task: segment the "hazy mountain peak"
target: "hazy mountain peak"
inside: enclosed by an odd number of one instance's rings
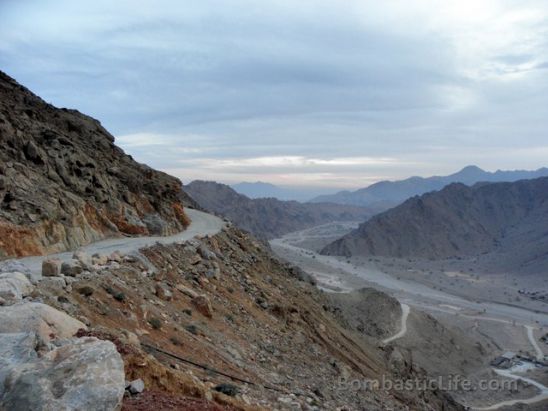
[[[322,196],[315,198],[310,202],[327,202],[372,207],[383,207],[387,209],[395,206],[414,196],[440,190],[447,185],[453,183],[460,183],[470,186],[480,182],[510,182],[548,176],[548,169],[544,168],[533,171],[527,171],[521,170],[488,172],[475,165],[470,165],[457,172],[448,176],[418,177],[414,176],[401,181],[382,181],[365,188],[360,189],[353,192],[339,192],[333,195]]]
[[[479,167],[475,165],[470,165],[465,167],[457,173],[455,174],[464,174],[468,175],[473,174],[486,174],[487,172]]]

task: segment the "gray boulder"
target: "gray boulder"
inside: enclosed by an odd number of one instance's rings
[[[91,256],[85,252],[81,250],[77,250],[79,251],[74,252],[72,259],[78,261],[83,268],[87,269],[91,268],[93,264]]]
[[[12,368],[4,380],[4,394],[0,400],[0,409],[13,410],[30,410],[41,411],[60,410],[71,411],[81,410],[110,411],[120,408],[125,388],[124,367],[122,359],[113,343],[92,338],[66,340],[57,348],[47,353],[39,359]]]
[[[37,339],[35,333],[15,333],[11,334],[0,334],[0,398],[2,398],[4,391],[4,382],[11,369],[16,366],[37,359],[37,354],[35,350],[37,343]]]
[[[20,301],[25,297],[31,294],[34,289],[34,287],[23,273],[15,272],[13,273],[4,273],[0,274],[0,298],[3,302],[3,305],[10,305]]]
[[[133,381],[129,383],[127,389],[131,394],[135,395],[143,392],[145,387],[144,381],[142,379],[138,379]]]
[[[75,260],[77,259],[72,259],[72,260],[65,262],[62,263],[61,268],[61,273],[68,276],[75,277],[83,272],[83,267],[79,260]]]
[[[206,259],[207,260],[212,260],[216,258],[216,254],[211,251],[208,247],[203,244],[201,244],[198,248],[198,252],[202,258]]]
[[[67,286],[66,278],[71,278],[69,279],[76,280],[71,277],[44,277],[40,283],[39,288],[42,290],[46,290],[56,295],[62,294]]]
[[[47,259],[43,260],[42,265],[42,276],[45,277],[55,277],[60,275],[61,273],[61,267],[62,263],[61,260],[54,258],[50,259]]]
[[[34,285],[42,278],[41,274],[36,272],[32,272],[29,267],[28,267],[23,263],[19,261],[15,260],[11,260],[0,263],[0,273],[11,272],[20,272],[24,274]]]
[[[166,236],[169,232],[169,226],[164,219],[162,219],[160,215],[156,213],[152,214],[148,214],[143,218],[143,222],[144,222],[151,236],[152,235]]]
[[[107,264],[108,262],[108,257],[109,256],[97,253],[92,255],[92,264],[95,266],[103,266]]]

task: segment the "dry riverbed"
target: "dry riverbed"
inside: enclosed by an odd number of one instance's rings
[[[548,346],[538,340],[548,331],[548,305],[543,302],[535,301],[519,293],[520,289],[533,289],[546,288],[548,279],[530,276],[521,277],[509,274],[483,274],[479,262],[471,260],[435,261],[404,260],[360,257],[350,258],[323,256],[317,253],[324,245],[354,228],[354,223],[333,223],[286,235],[282,238],[271,241],[272,248],[281,257],[297,265],[314,276],[318,281],[318,286],[328,292],[347,292],[363,287],[374,287],[399,299],[401,303],[410,305],[416,324],[424,323],[424,318],[417,320],[415,316],[427,314],[433,316],[445,327],[481,345],[484,355],[483,361],[463,367],[475,381],[485,378],[504,380],[508,378],[495,373],[489,365],[491,359],[507,350],[538,357],[548,353]],[[464,403],[476,407],[487,407],[508,401],[531,398],[543,393],[539,388],[527,383],[520,383],[518,392],[503,391],[497,392],[476,391],[455,393],[455,397]],[[412,330],[392,343],[404,347],[420,347],[420,339],[425,339],[424,330],[416,333]],[[470,353],[454,356],[453,349],[450,369],[468,361]],[[543,385],[546,373],[546,368],[527,375]],[[443,356],[442,349],[428,354]],[[536,402],[525,407],[538,407]]]

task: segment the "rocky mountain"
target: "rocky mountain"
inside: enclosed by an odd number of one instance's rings
[[[524,170],[487,172],[475,166],[469,166],[456,173],[446,176],[437,176],[425,178],[421,177],[413,177],[399,181],[383,181],[356,191],[342,191],[336,194],[316,197],[310,202],[327,202],[360,206],[373,206],[386,209],[393,207],[416,195],[421,195],[433,191],[439,190],[451,183],[460,183],[471,185],[481,182],[512,182],[524,179],[530,179],[548,176],[548,168],[542,168],[535,171],[522,171]]]
[[[334,255],[368,255],[398,257],[417,257],[434,259],[495,254],[506,269],[518,268],[536,271],[546,267],[548,259],[548,177],[509,183],[482,183],[469,187],[463,184],[452,184],[439,191],[410,199],[403,204],[374,217],[354,231],[324,248],[323,253]]]
[[[92,244],[74,251],[5,261],[0,264],[0,410],[215,410],[219,411],[367,409],[373,411],[400,409],[463,411],[448,393],[437,390],[423,392],[400,389],[355,391],[345,382],[382,379],[424,380],[429,376],[416,364],[411,353],[394,345],[380,346],[377,334],[389,332],[399,314],[395,310],[386,326],[378,316],[372,325],[364,318],[354,323],[348,316],[372,299],[388,309],[397,309],[397,303],[381,293],[362,292],[352,296],[348,311],[341,296],[335,306],[301,270],[282,262],[252,236],[210,214],[192,210],[194,220],[177,241],[160,241],[144,247],[141,239],[125,239]],[[113,140],[97,122],[73,111],[54,109],[4,75],[1,79],[2,195],[0,246],[4,256],[62,250],[111,235],[165,234],[183,228],[188,222],[181,207],[194,202],[182,192],[179,181],[135,162],[114,145]],[[112,251],[110,247],[130,242],[138,247]]]
[[[282,201],[272,198],[251,199],[238,193],[228,186],[214,182],[200,181],[193,181],[185,187],[185,191],[199,204],[207,210],[228,218],[241,228],[262,239],[268,239],[275,238],[287,233],[333,221],[364,221],[372,215],[371,211],[365,208],[324,203],[313,204],[301,203],[294,201]]]
[[[37,254],[70,249],[107,237],[124,235],[171,234],[182,230],[189,223],[182,208],[193,203],[183,191],[179,180],[138,163],[114,144],[114,138],[99,122],[74,110],[60,109],[48,104],[5,74],[0,72],[0,258]]]

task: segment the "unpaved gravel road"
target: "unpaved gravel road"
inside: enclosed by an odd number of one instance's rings
[[[91,255],[96,253],[105,254],[110,254],[115,251],[119,251],[123,254],[129,254],[156,243],[169,244],[189,240],[197,236],[214,235],[221,231],[226,224],[222,219],[213,215],[200,211],[192,209],[184,209],[191,221],[190,226],[184,231],[171,236],[131,237],[116,238],[104,240],[84,246],[78,249]],[[42,261],[47,258],[58,258],[63,261],[67,261],[72,258],[73,252],[65,252],[44,256],[27,257],[15,260],[11,260],[4,262],[17,261],[25,265],[33,274],[37,275],[41,274],[41,269]]]

